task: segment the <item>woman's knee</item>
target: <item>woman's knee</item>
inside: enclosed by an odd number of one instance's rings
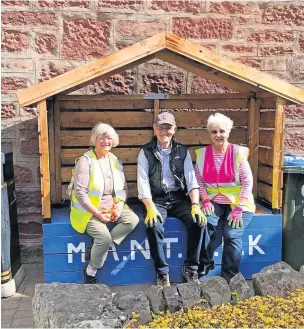
[[[112,242],[112,238],[109,231],[104,231],[102,232],[96,236],[94,238],[94,244],[98,245],[96,246],[103,245],[101,246],[106,246],[110,247],[110,246]]]

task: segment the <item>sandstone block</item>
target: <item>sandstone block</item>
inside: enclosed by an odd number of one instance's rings
[[[303,31],[300,35],[299,39],[300,49],[301,52],[304,53],[304,33]]]
[[[27,88],[28,80],[27,78],[17,77],[2,77],[1,80],[1,88],[2,92],[8,92],[13,91],[24,88]]]
[[[257,55],[257,48],[252,46],[243,45],[239,44],[226,44],[221,47],[222,51],[230,53],[239,54],[237,53],[248,55]]]
[[[17,73],[21,72],[22,73],[33,72],[34,68],[34,63],[32,60],[22,59],[2,59],[1,64],[2,72],[12,72]]]
[[[264,296],[269,295],[271,296],[286,297],[288,293],[294,291],[299,288],[304,288],[304,277],[298,272],[294,270],[291,266],[284,262],[280,262],[273,265],[268,266],[252,276],[252,280],[254,291],[256,295]]]
[[[16,185],[23,186],[29,186],[33,185],[33,174],[31,168],[22,166],[17,164],[15,164],[14,167],[14,173]]]
[[[2,33],[2,37],[1,50],[4,52],[22,52],[27,50],[29,45],[29,41],[27,32],[23,32],[12,30],[3,30]]]
[[[150,8],[153,10],[162,10],[166,12],[173,12],[194,13],[200,13],[202,10],[202,4],[200,1],[196,1],[178,0],[177,1],[171,0],[166,1],[162,0],[153,0]]]
[[[231,19],[221,18],[172,18],[172,29],[173,33],[177,34],[184,38],[189,39],[189,38],[198,39],[212,39],[231,40],[233,31],[232,23]]]
[[[146,295],[149,301],[151,311],[155,314],[158,314],[165,311],[165,303],[163,295],[163,289],[154,285],[153,285],[147,290]]]
[[[158,21],[149,21],[151,22],[135,20],[137,21],[125,20],[121,20],[116,23],[116,33],[118,37],[139,38],[143,39],[154,35],[155,34],[162,32],[166,30],[166,26],[164,22]]]
[[[98,7],[101,8],[110,8],[125,9],[138,10],[143,7],[144,0],[98,0]]]
[[[304,141],[303,137],[304,131],[304,123],[300,126],[293,124],[286,125],[285,130],[285,150],[288,152],[299,154],[303,154],[304,150]]]
[[[33,241],[24,240],[20,238],[21,259],[21,262],[26,264],[33,263],[43,263],[43,256],[42,241],[36,238],[36,243],[31,242]]]
[[[61,45],[61,54],[62,58],[79,59],[100,58],[106,55],[109,51],[111,21],[100,21],[93,19],[76,19],[74,20],[63,20],[63,33]]]
[[[142,86],[139,93],[162,93],[179,94],[183,92],[184,88],[184,75],[177,73],[172,73],[165,74],[158,74],[160,75],[152,74],[142,74]]]
[[[235,303],[238,299],[240,300],[244,300],[251,297],[253,295],[248,284],[247,283],[245,279],[241,273],[239,273],[231,279],[229,284],[230,290],[232,294],[232,299]],[[238,294],[237,295],[236,297],[234,293]]]
[[[254,57],[242,57],[234,59],[241,63],[249,66],[254,68],[261,69],[262,67],[263,60],[262,58]]]
[[[210,80],[208,80],[199,76],[194,76],[191,83],[191,93],[196,94],[202,94],[221,93],[225,93],[234,92],[233,90],[224,86],[218,84]]]
[[[36,36],[35,43],[35,49],[38,54],[53,54],[54,56],[57,46],[57,38],[55,35],[49,34],[39,34]]]
[[[268,57],[270,58],[265,57],[263,61],[263,70],[270,71],[277,70],[281,70],[285,71],[286,69],[286,59],[281,57]]]
[[[41,12],[19,11],[7,11],[9,12],[4,12],[2,16],[2,24],[5,25],[9,24],[12,25],[37,26],[52,26],[57,25],[57,21],[56,14],[52,12]]]
[[[293,32],[268,30],[263,30],[265,31],[257,31],[253,32],[248,36],[247,41],[252,42],[262,43],[275,42],[292,42],[294,39]]]
[[[177,284],[177,289],[182,301],[184,307],[191,307],[195,305],[200,303],[201,295],[201,290],[200,286],[198,282],[191,282],[193,283],[189,283]]]
[[[264,24],[283,25],[281,24],[287,25],[304,26],[304,5],[299,5],[287,4],[285,5],[281,4],[275,5],[277,4],[271,4],[265,8],[262,15],[262,23]]]
[[[14,151],[14,142],[12,141],[3,141],[2,139],[1,144],[1,151],[5,153],[12,152]]]
[[[163,292],[165,303],[165,309],[170,311],[171,312],[175,312],[183,308],[183,302],[179,294],[176,286],[169,286],[163,288]]]
[[[138,319],[138,324],[142,324],[151,321],[152,319],[149,303],[147,298],[144,293],[140,291],[136,292],[126,292],[116,293],[113,299],[113,303],[118,309],[122,311],[128,315],[131,320],[133,311],[134,312],[139,315]]]
[[[19,231],[19,235],[27,238],[28,239],[35,239],[38,237],[36,236],[41,237],[42,235],[42,223],[33,222],[30,222],[26,223],[19,223],[18,225]]]
[[[54,284],[37,284],[35,288],[35,294],[32,302],[33,308],[33,315],[35,326],[39,328],[48,327],[66,328],[79,327],[83,321],[99,320],[103,321],[105,319],[110,320],[114,320],[117,314],[113,315],[109,309],[109,306],[111,306],[112,298],[110,289],[106,286],[102,284],[92,285],[66,284],[52,283]],[[106,308],[109,318],[103,316],[103,312]],[[119,312],[121,317],[123,315]]]
[[[41,205],[41,192],[39,191],[32,190],[16,189],[17,205],[18,203],[18,210],[23,211],[20,209],[25,208],[23,209],[28,209],[32,207],[37,208],[37,211]]]
[[[85,63],[78,61],[72,61],[54,60],[50,60],[48,61],[43,61],[38,64],[41,64],[37,66],[37,73],[39,78],[39,82],[45,81],[67,72],[77,67],[78,66],[82,65]]]
[[[299,123],[299,120],[304,120],[304,105],[293,104],[291,105],[286,105],[285,108],[286,119],[290,119],[297,120]]]
[[[245,3],[234,1],[235,2],[227,1],[222,1],[220,2],[211,2],[209,5],[210,9],[208,10],[212,13],[227,14],[251,14],[258,11],[258,6],[253,3]]]
[[[23,154],[28,155],[38,155],[39,150],[38,143],[38,125],[37,120],[30,120],[25,123],[20,124],[19,131],[19,136],[20,150]]]
[[[16,104],[12,103],[8,104],[1,104],[1,118],[5,119],[12,118],[16,116],[17,106]]]
[[[43,0],[39,0],[35,2],[34,1],[34,6],[38,8],[60,8],[64,9],[67,8],[67,9],[71,8],[75,9],[76,8],[89,8],[90,2],[89,0],[47,0],[41,1]]]
[[[277,56],[290,55],[294,54],[294,47],[288,46],[261,46],[259,49],[259,55],[262,56]]]
[[[21,6],[29,6],[29,0],[3,0],[2,2],[1,0],[1,5],[4,6],[10,6],[14,7]]]
[[[207,300],[211,307],[215,305],[217,305],[226,304],[230,302],[231,298],[231,292],[229,286],[227,282],[224,278],[216,276],[211,278],[207,279],[201,283],[201,288],[202,296]]]

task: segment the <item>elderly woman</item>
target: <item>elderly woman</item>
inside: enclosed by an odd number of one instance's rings
[[[253,179],[251,170],[247,160],[248,152],[248,148],[229,143],[228,140],[233,124],[232,120],[223,114],[217,113],[208,117],[207,124],[211,145],[201,149],[196,150],[196,161],[195,170],[197,179],[200,186],[200,197],[202,201],[202,209],[204,213],[208,218],[207,228],[210,239],[207,248],[202,247],[200,256],[199,277],[207,275],[210,270],[214,269],[214,262],[213,260],[214,252],[222,242],[219,231],[223,232],[223,247],[221,276],[229,282],[232,277],[239,273],[242,249],[242,236],[244,232],[244,228],[249,224],[255,211],[254,199],[252,193]],[[202,246],[207,245],[204,242]]]
[[[110,150],[119,144],[119,138],[112,126],[102,123],[98,123],[93,129],[91,135],[90,142],[93,147],[76,160],[72,193],[70,218],[72,227],[77,231],[81,233],[87,232],[94,240],[91,250],[89,264],[85,267],[83,272],[84,278],[84,283],[94,284],[97,283],[96,277],[97,269],[103,266],[108,250],[113,240],[118,246],[136,226],[139,220],[137,216],[126,204],[126,184],[122,166],[119,160]],[[116,223],[115,227],[109,232],[107,225],[110,221]]]

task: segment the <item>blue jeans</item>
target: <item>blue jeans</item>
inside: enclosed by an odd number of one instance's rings
[[[254,214],[250,212],[243,212],[242,216],[243,224],[241,228],[234,229],[229,226],[227,219],[231,211],[230,205],[213,203],[215,210],[214,214],[208,217],[207,229],[210,240],[206,249],[203,242],[200,257],[200,263],[198,272],[202,272],[204,264],[210,264],[213,260],[215,250],[222,244],[222,237],[223,239],[223,244],[222,263],[221,276],[229,282],[233,276],[239,273],[242,249],[242,237],[244,233],[244,229],[248,226]]]
[[[164,222],[157,221],[156,227],[150,228],[148,227],[146,231],[150,247],[150,251],[154,264],[155,269],[158,274],[162,274],[169,273],[169,266],[166,260],[164,246],[164,234],[165,230],[164,226],[167,218],[169,216],[175,217],[183,221],[187,228],[188,233],[187,240],[187,255],[184,264],[187,270],[196,272],[198,268],[202,239],[202,233],[204,229],[200,227],[195,223],[193,221],[191,214],[191,204],[190,199],[176,200],[172,200],[163,198],[165,200],[155,202],[158,210],[162,216]]]

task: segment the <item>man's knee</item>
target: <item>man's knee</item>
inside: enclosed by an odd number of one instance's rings
[[[94,244],[98,246],[100,245],[105,246],[107,245],[109,248],[112,242],[112,238],[109,232],[105,231],[102,232],[99,232],[94,238]]]

